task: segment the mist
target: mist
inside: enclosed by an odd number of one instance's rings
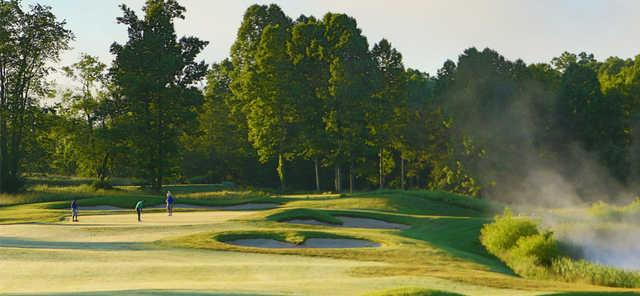
[[[513,72],[526,67],[520,61],[510,62],[488,48],[480,52],[473,47],[460,56],[455,77],[458,86],[446,94],[445,104],[447,112],[453,117],[456,136],[461,139],[468,138],[487,152],[480,157],[470,157],[466,154],[459,154],[467,167],[484,187],[481,197],[504,202],[519,213],[538,217],[544,226],[555,232],[561,242],[575,247],[579,252],[580,257],[590,261],[622,268],[640,270],[640,230],[634,229],[638,221],[623,221],[614,225],[590,216],[587,210],[595,200],[615,204],[626,204],[637,196],[632,173],[626,181],[613,175],[598,147],[588,147],[558,112],[562,98],[559,91],[528,77],[515,77],[501,73],[501,68],[508,68]],[[636,148],[625,152],[624,159],[636,159],[632,153]],[[556,214],[560,210],[571,214]]]

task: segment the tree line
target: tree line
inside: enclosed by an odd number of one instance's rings
[[[184,18],[185,8],[173,0],[147,0],[142,18],[124,4],[118,22],[128,27],[128,42],[110,46],[115,61],[109,66],[88,55],[61,70],[80,86],[57,93],[63,99],[52,106],[41,103],[52,91],[46,80],[51,65],[74,37],[47,7],[36,6],[20,15],[10,10],[21,10],[19,2],[2,0],[0,13],[4,13],[0,27],[0,145],[1,191],[18,191],[24,173],[47,173],[94,176],[99,187],[108,186],[110,176],[139,177],[156,190],[167,182],[234,182],[239,184],[287,190],[348,191],[381,188],[419,188],[448,191],[475,196],[501,196],[526,187],[536,171],[550,168],[586,193],[595,188],[585,172],[594,172],[591,178],[607,186],[629,186],[638,179],[637,141],[639,136],[640,56],[633,59],[612,57],[600,62],[590,54],[565,52],[548,63],[525,64],[522,60],[510,61],[492,49],[468,48],[455,61],[447,60],[434,76],[405,66],[401,53],[385,38],[371,45],[352,16],[331,12],[320,18],[302,15],[293,20],[276,5],[252,5],[246,10],[228,58],[210,66],[196,58],[207,43],[195,37],[176,37],[173,20]],[[48,44],[28,45],[29,18],[38,13],[49,15],[34,28],[54,35],[41,39]],[[22,79],[28,79],[28,90],[18,91]],[[37,70],[19,65],[35,60]],[[14,133],[20,134],[17,145],[13,144]],[[50,48],[39,53],[30,49],[35,48]],[[204,89],[199,83],[206,78]]]

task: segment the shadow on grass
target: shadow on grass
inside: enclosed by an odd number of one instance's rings
[[[48,241],[44,241],[24,239],[20,239],[12,237],[0,237],[0,247],[22,248],[37,249],[65,249],[88,250],[141,250],[148,249],[144,244],[136,243],[118,242],[120,243],[108,242],[70,242]]]
[[[265,296],[280,295],[278,294],[265,294],[245,293],[223,292],[212,292],[185,290],[120,290],[116,291],[105,291],[87,292],[43,293],[33,293],[5,294],[3,295],[20,296],[24,296],[31,295],[35,296],[46,295],[61,296],[65,295],[76,296],[108,296],[112,295],[129,296],[143,296],[160,295],[162,296],[167,295],[192,296],[245,296]]]
[[[495,257],[488,253],[480,243],[478,238],[483,225],[489,221],[483,218],[469,218],[465,219],[455,218],[422,218],[409,229],[401,232],[403,236],[424,241],[444,251],[453,256],[474,262],[487,267],[491,270],[509,275],[515,275],[505,264]]]

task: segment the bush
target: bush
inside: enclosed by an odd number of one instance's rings
[[[613,268],[592,263],[582,260],[574,260],[561,253],[557,242],[553,237],[553,233],[549,232],[540,233],[536,224],[531,220],[514,218],[509,210],[505,210],[505,214],[496,217],[493,223],[485,225],[482,229],[480,238],[481,242],[489,252],[501,259],[517,274],[526,277],[545,279],[559,279],[568,282],[582,282],[591,284],[629,288],[640,287],[640,273]]]
[[[494,222],[490,224],[486,224],[482,229],[480,239],[482,243],[489,252],[495,255],[503,253],[515,246],[519,239],[527,236],[539,234],[536,224],[530,220],[518,218],[514,218],[511,211],[509,209],[505,209],[503,216],[496,216]]]
[[[92,182],[92,187],[96,189],[113,189],[113,188],[112,184],[108,181],[107,180],[101,181],[102,180],[97,180]]]
[[[533,259],[535,265],[539,265],[550,266],[553,260],[559,256],[559,251],[557,242],[554,240],[551,232],[547,232],[543,234],[537,234],[528,236],[524,236],[518,239],[516,246],[510,251],[511,255],[517,258],[523,258],[527,257]]]

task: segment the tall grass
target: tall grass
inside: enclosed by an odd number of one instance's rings
[[[520,276],[541,279],[555,279],[570,282],[580,282],[598,285],[631,288],[640,287],[640,273],[622,270],[593,263],[583,260],[573,260],[561,251],[551,232],[541,232],[535,222],[525,218],[514,217],[509,210],[505,210],[504,214],[496,216],[493,223],[485,225],[481,231],[480,241],[490,253],[499,258]]]
[[[640,221],[640,198],[639,198],[626,205],[622,206],[613,205],[600,201],[595,203],[589,208],[589,212],[592,216],[602,220],[616,222],[624,220]]]

